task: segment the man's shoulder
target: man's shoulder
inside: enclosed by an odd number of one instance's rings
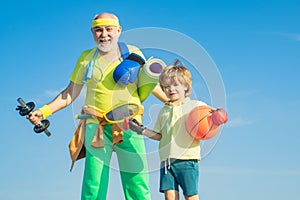
[[[95,47],[93,48],[87,49],[82,52],[81,55],[87,55],[93,51],[97,50],[96,49]]]
[[[138,49],[139,51],[139,48],[137,46],[130,44],[125,43],[130,50],[133,50]]]
[[[92,49],[87,49],[83,51],[79,57],[78,61],[79,59],[79,61],[83,61],[87,59],[88,60],[92,58],[96,49],[97,48],[90,48]]]
[[[129,50],[130,53],[135,53],[141,56],[144,56],[140,48],[136,46],[128,44],[127,45],[127,46]]]

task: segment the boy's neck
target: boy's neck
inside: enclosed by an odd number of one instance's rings
[[[185,102],[189,97],[184,97],[186,98],[176,100],[174,101],[170,100],[169,102],[173,104],[174,105],[179,105]]]

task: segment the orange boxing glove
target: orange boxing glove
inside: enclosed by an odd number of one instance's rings
[[[218,126],[222,124],[225,124],[228,120],[228,116],[225,110],[223,109],[215,109],[217,110],[213,111],[211,118],[212,118],[213,124]]]

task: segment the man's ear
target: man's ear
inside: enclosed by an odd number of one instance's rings
[[[90,29],[92,34],[93,34],[93,28]]]
[[[122,32],[122,27],[120,25],[117,30],[119,34]]]

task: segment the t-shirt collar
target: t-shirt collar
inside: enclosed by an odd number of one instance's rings
[[[174,104],[171,102],[170,101],[166,102],[165,103],[166,106],[174,106],[172,107],[176,106],[180,106],[184,104],[189,101],[190,101],[190,97],[186,97],[183,101],[178,104]]]

